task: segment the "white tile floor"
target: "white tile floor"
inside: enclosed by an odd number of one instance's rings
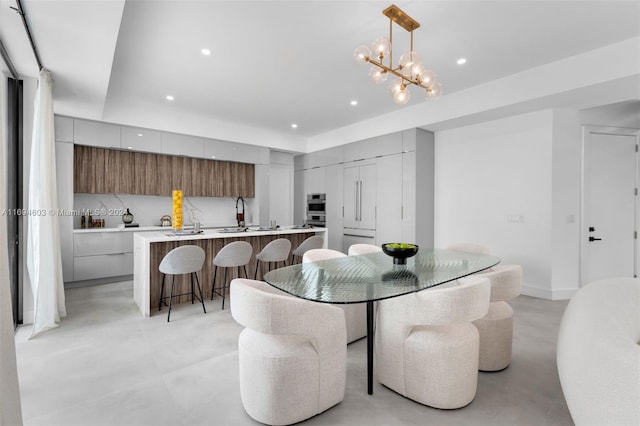
[[[257,425],[244,411],[239,397],[237,339],[242,328],[233,320],[228,309],[220,311],[220,299],[206,302],[208,314],[203,314],[200,305],[183,304],[173,307],[171,324],[166,322],[166,309],[150,318],[143,318],[132,300],[132,281],[66,290],[68,315],[58,328],[27,341],[31,326],[20,327],[16,336],[24,425]],[[515,312],[515,334],[512,366],[500,373],[480,373],[476,399],[467,407],[457,410],[439,410],[419,405],[376,383],[372,396],[366,394],[366,340],[356,342],[348,346],[347,388],[344,401],[326,412],[303,423],[311,425],[572,425],[571,419],[560,387],[555,360],[555,347],[559,323],[567,301],[555,302],[521,296],[511,302]]]

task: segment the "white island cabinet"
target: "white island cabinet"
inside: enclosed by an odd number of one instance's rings
[[[276,239],[285,238],[291,240],[293,250],[307,238],[314,235],[324,236],[324,247],[327,248],[327,228],[296,228],[292,227],[274,230],[254,230],[250,229],[244,232],[222,232],[218,230],[206,230],[199,234],[176,234],[169,230],[161,232],[141,233],[136,233],[134,237],[133,250],[134,274],[134,299],[144,317],[150,316],[158,308],[162,276],[158,270],[161,260],[172,249],[182,245],[196,245],[204,249],[206,255],[203,267],[198,275],[200,284],[206,300],[211,296],[212,290],[213,267],[212,260],[217,252],[225,245],[233,241],[243,240],[249,242],[253,248],[253,255],[247,266],[248,277],[253,278],[256,274],[258,279],[262,279],[262,274],[268,270],[265,262],[260,262],[256,272],[256,264],[255,255],[270,242]],[[176,276],[174,294],[190,293],[190,282],[187,276]],[[191,298],[187,296],[182,296],[174,298],[173,303],[191,302]],[[225,274],[217,274],[216,288],[221,287]],[[230,268],[228,281],[236,277],[236,268]]]

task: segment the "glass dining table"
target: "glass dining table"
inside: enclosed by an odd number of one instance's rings
[[[450,250],[427,249],[418,251],[416,255],[406,260],[406,265],[394,265],[393,258],[381,252],[355,256],[350,256],[290,266],[271,271],[264,275],[264,280],[272,286],[296,297],[320,303],[341,304],[367,303],[367,394],[373,394],[374,306],[373,302],[410,293],[428,289],[489,268],[498,264],[501,260],[494,256],[469,253]]]

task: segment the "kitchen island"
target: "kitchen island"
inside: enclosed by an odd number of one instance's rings
[[[153,310],[157,311],[160,294],[162,275],[157,268],[165,255],[174,248],[183,245],[196,245],[202,247],[206,254],[205,262],[202,269],[198,274],[205,298],[210,298],[212,290],[213,268],[212,261],[217,252],[228,243],[235,241],[247,241],[253,246],[253,255],[247,267],[249,278],[253,278],[256,267],[255,255],[261,251],[269,242],[279,238],[286,238],[292,241],[292,250],[308,237],[315,235],[320,235],[324,237],[324,246],[327,247],[326,228],[304,228],[292,227],[273,230],[262,230],[258,228],[235,232],[227,230],[205,230],[198,234],[176,234],[170,229],[163,231],[138,233],[134,234],[134,299],[144,317],[151,316]],[[190,291],[190,282],[187,276],[176,276],[174,294],[186,293]],[[267,272],[267,265],[262,262],[258,268],[257,279],[262,279],[262,275]],[[192,301],[189,295],[174,298],[173,303],[183,303]],[[237,268],[228,268],[227,281],[237,277]],[[215,286],[220,288],[225,275],[218,273]]]

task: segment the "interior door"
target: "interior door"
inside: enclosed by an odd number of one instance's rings
[[[584,135],[584,190],[582,246],[582,285],[597,280],[610,277],[637,277],[637,233],[638,211],[637,199],[638,175],[637,131],[626,129],[612,129],[586,128]]]

